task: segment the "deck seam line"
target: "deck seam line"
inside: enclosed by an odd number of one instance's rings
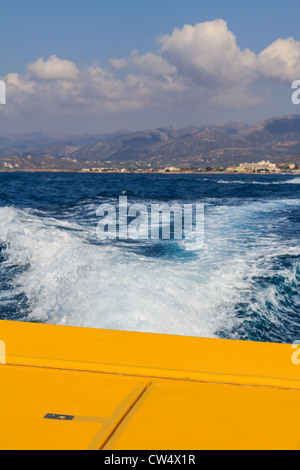
[[[295,391],[300,392],[300,388],[287,387],[275,385],[257,384],[233,382],[234,381],[218,381],[199,379],[169,377],[157,376],[128,374],[124,373],[113,372],[97,371],[93,370],[71,369],[40,366],[20,364],[10,364],[8,363],[4,365],[0,365],[0,372],[2,367],[10,366],[11,367],[22,367],[38,369],[58,371],[73,372],[89,373],[103,375],[108,375],[116,377],[123,377],[140,379],[147,380],[158,380],[179,382],[198,383],[221,385],[234,386],[244,387],[263,388],[270,388],[274,389],[283,390]],[[246,378],[248,377],[260,379],[258,378],[262,378],[258,376],[235,376],[238,377],[242,377]],[[299,382],[292,379],[276,379],[281,381],[285,380],[291,382]],[[220,374],[214,373],[207,373],[210,375],[218,375]],[[271,380],[273,378],[267,378]]]

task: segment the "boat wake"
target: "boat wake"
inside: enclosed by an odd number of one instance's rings
[[[287,200],[225,205],[206,204],[206,241],[203,249],[195,240],[156,242],[147,241],[122,243],[99,242],[95,234],[97,221],[95,214],[97,205],[90,200],[85,205],[70,207],[61,219],[30,209],[20,209],[8,206],[0,208],[0,273],[1,279],[0,318],[89,327],[208,337],[221,337],[265,341],[288,342],[295,339],[299,328],[300,301],[299,297],[300,265],[299,236],[293,230],[299,211],[299,200]],[[79,215],[84,212],[89,214],[85,220]],[[286,229],[288,223],[292,226],[288,233]]]

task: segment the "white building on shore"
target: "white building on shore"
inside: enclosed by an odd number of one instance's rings
[[[260,161],[262,162],[254,163],[243,163],[238,166],[239,171],[246,171],[257,172],[264,171],[275,172],[279,172],[280,170],[278,169],[276,164],[274,164],[269,161]]]

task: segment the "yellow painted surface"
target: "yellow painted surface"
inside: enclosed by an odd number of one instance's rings
[[[0,391],[0,416],[1,428],[0,447],[6,449],[85,449],[89,447],[98,449],[104,445],[108,436],[115,428],[127,412],[129,407],[136,401],[146,388],[147,384],[140,380],[102,375],[100,380],[98,374],[14,366],[1,366],[0,371],[1,382]],[[48,420],[44,418],[48,413],[76,416],[73,421],[58,421]]]
[[[290,345],[268,344],[111,331],[0,321],[0,338],[6,349],[5,365],[0,365],[0,449],[84,449],[143,450],[250,449],[300,449],[300,367],[292,363],[293,350]],[[48,413],[75,416],[72,421],[58,421],[44,419]]]
[[[273,389],[262,387],[251,387],[202,383],[174,383],[167,381],[163,383],[157,383],[151,390],[139,410],[124,423],[106,447],[106,450],[131,450],[134,442],[135,449],[144,450],[162,450],[166,449],[189,450],[275,450],[280,449],[291,450],[295,449],[300,450],[300,434],[299,430],[300,414],[300,392],[280,389]]]

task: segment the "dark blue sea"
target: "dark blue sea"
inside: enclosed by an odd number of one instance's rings
[[[0,178],[0,319],[124,330],[273,342],[292,342],[300,339],[300,175],[232,175],[50,174],[1,173]],[[149,207],[153,203],[205,204],[205,246],[195,237],[181,240],[114,240],[102,241],[97,238],[96,229],[99,219],[95,213],[100,204],[108,203],[117,206],[119,196],[126,196],[129,204],[141,203]]]

